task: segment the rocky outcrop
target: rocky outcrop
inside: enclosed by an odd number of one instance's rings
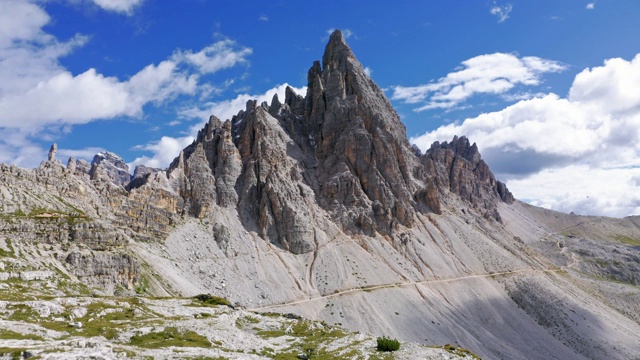
[[[131,181],[131,177],[128,166],[118,155],[108,151],[104,151],[95,155],[91,164],[91,169],[89,172],[92,178],[98,178],[99,176],[93,173],[97,171],[103,172],[105,176],[115,184],[125,186]],[[99,164],[102,169],[97,169]]]
[[[108,293],[114,293],[120,287],[129,290],[134,290],[140,281],[139,265],[135,259],[129,254],[116,252],[84,252],[76,251],[68,254],[65,260],[71,274],[77,277],[87,285],[96,287]]]
[[[323,208],[341,229],[348,234],[383,235],[395,236],[403,228],[411,228],[416,220],[416,213],[442,213],[440,197],[449,192],[459,195],[493,217],[498,218],[495,201],[512,199],[505,186],[495,180],[475,147],[462,142],[444,146],[424,155],[415,147],[409,146],[404,125],[379,87],[371,80],[346,43],[341,33],[337,30],[331,36],[321,63],[316,61],[308,72],[308,90],[305,98],[287,87],[284,103],[275,95],[270,104],[249,101],[246,107],[230,120],[223,122],[212,116],[193,142],[173,161],[167,172],[170,185],[184,201],[184,212],[200,218],[206,217],[214,207],[236,207],[240,218],[248,229],[257,229],[262,237],[295,253],[311,251],[315,248],[314,229],[323,226],[312,216],[315,207]]]
[[[271,241],[294,253],[303,253],[311,251],[315,246],[313,217],[310,212],[310,207],[314,205],[314,194],[304,180],[303,150],[299,146],[283,128],[278,120],[271,115],[266,104],[257,107],[256,101],[248,101],[246,110],[232,119],[237,135],[235,143],[242,159],[242,171],[239,181],[240,196],[238,209],[245,223],[256,223],[262,237]],[[271,108],[279,107],[276,98]]]
[[[197,217],[204,217],[212,206],[216,205],[224,207],[235,206],[238,200],[238,196],[235,189],[236,181],[241,171],[241,162],[239,152],[232,140],[231,125],[229,121],[223,123],[213,115],[204,128],[198,134],[197,138],[191,145],[184,149],[181,153],[171,164],[168,171],[168,177],[172,185],[184,199],[187,212]]]
[[[338,30],[331,35],[322,60],[322,66],[316,61],[309,71],[305,113],[307,128],[315,142],[315,154],[318,165],[319,192],[321,203],[348,232],[371,234],[378,232],[385,234],[391,233],[397,225],[409,226],[413,224],[416,205],[413,196],[414,192],[424,189],[425,185],[412,176],[411,169],[416,165],[406,137],[406,129],[381,90],[366,74]]]
[[[154,174],[159,172],[163,170],[155,168],[144,166],[146,165],[137,165],[134,170],[133,177],[133,179],[136,179],[143,178],[150,174]]]
[[[76,160],[72,157],[71,156],[68,160],[67,165],[67,169],[69,173],[74,174],[76,170],[76,164],[77,166]]]
[[[50,162],[55,160],[55,158],[57,150],[57,144],[53,143],[51,147],[48,154],[48,161],[50,161]]]
[[[116,214],[119,224],[134,231],[137,239],[141,240],[158,242],[164,240],[183,215],[184,207],[184,199],[171,187],[164,171],[150,172],[143,176],[134,178],[130,185],[135,185],[130,188],[116,210]]]
[[[427,172],[433,175],[436,186],[446,189],[459,196],[471,205],[484,211],[486,216],[501,220],[496,208],[496,201],[503,201],[510,204],[515,200],[504,184],[496,180],[486,163],[482,160],[476,144],[471,144],[465,136],[459,137],[455,136],[451,142],[435,142],[420,159]]]
[[[81,176],[85,175],[89,175],[91,170],[91,164],[87,161],[83,159],[78,159],[76,162],[75,170],[75,174]]]

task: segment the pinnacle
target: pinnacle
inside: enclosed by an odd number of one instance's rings
[[[322,59],[323,61],[323,69],[329,66],[335,65],[342,62],[348,58],[355,58],[354,54],[350,48],[347,44],[340,30],[335,30],[331,35],[329,41],[326,46],[324,54]]]

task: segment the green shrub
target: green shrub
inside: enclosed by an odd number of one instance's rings
[[[220,305],[231,306],[231,303],[225,298],[212,295],[208,294],[199,294],[201,295],[196,295],[194,298],[207,305]]]
[[[398,340],[394,339],[390,339],[386,337],[378,337],[377,340],[377,349],[378,351],[382,351],[389,352],[398,350],[400,348],[400,344]]]

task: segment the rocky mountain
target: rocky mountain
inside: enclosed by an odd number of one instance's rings
[[[309,68],[307,94],[303,96],[288,88],[283,101],[275,95],[270,104],[251,101],[238,114],[224,121],[212,116],[192,144],[186,147],[165,170],[138,167],[131,178],[125,163],[113,153],[98,153],[91,164],[70,159],[65,167],[55,159],[55,148],[37,170],[0,165],[0,248],[3,252],[1,280],[26,288],[24,296],[36,296],[47,288],[64,288],[60,294],[75,295],[73,286],[87,286],[97,296],[145,294],[157,296],[192,296],[206,292],[225,297],[250,312],[288,312],[352,330],[431,345],[456,344],[486,358],[523,359],[628,359],[640,353],[640,289],[640,221],[636,218],[614,219],[563,214],[530,206],[516,200],[504,184],[495,179],[476,146],[463,136],[432,145],[424,154],[408,142],[403,124],[380,88],[367,75],[338,30],[331,35],[323,57]],[[143,335],[159,331],[130,324],[113,339],[112,346],[125,346],[135,331]],[[212,332],[199,332],[210,341],[222,341]],[[25,299],[7,306],[28,305]]]

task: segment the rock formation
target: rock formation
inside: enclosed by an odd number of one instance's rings
[[[307,93],[303,96],[287,87],[284,99],[274,96],[270,104],[251,101],[232,118],[224,121],[212,116],[191,144],[180,152],[166,171],[138,166],[131,178],[127,164],[116,154],[101,151],[90,163],[70,158],[66,167],[55,159],[56,145],[52,146],[48,161],[31,170],[0,164],[0,281],[48,282],[42,288],[52,292],[70,282],[82,282],[98,294],[130,294],[135,290],[161,296],[191,295],[213,292],[256,310],[293,312],[356,330],[432,344],[459,343],[488,358],[599,358],[626,359],[640,352],[638,273],[637,241],[640,237],[639,219],[606,219],[554,213],[517,202],[504,183],[495,179],[476,146],[463,136],[433,145],[424,152],[408,143],[403,124],[380,88],[367,75],[339,31],[332,33],[322,59],[309,68]],[[126,343],[134,330],[123,332],[112,341]],[[201,309],[195,309],[187,317],[201,316]],[[14,287],[0,284],[0,293]]]
[[[77,166],[76,160],[72,157],[71,156],[68,160],[67,165],[67,170],[72,174],[74,174],[76,170],[76,164]]]
[[[92,169],[89,173],[93,177],[97,177],[99,176],[92,173],[95,172],[99,165],[101,165],[101,171],[103,171],[105,176],[117,185],[126,186],[131,181],[131,177],[128,166],[124,161],[124,160],[112,152],[104,151],[95,155],[91,163]]]
[[[316,204],[328,212],[345,233],[372,235],[378,233],[391,236],[414,224],[416,213],[441,212],[438,186],[461,196],[497,219],[496,200],[512,201],[504,184],[498,184],[474,146],[468,154],[460,151],[439,156],[429,155],[418,157],[416,149],[409,146],[404,125],[379,87],[369,78],[340,33],[336,30],[329,40],[322,62],[315,62],[308,72],[308,91],[304,98],[287,89],[284,104],[275,95],[270,105],[249,101],[244,109],[229,121],[223,122],[213,116],[194,142],[174,160],[168,171],[170,182],[185,201],[186,211],[198,217],[203,217],[215,206],[238,206],[240,216],[249,228],[257,226],[264,238],[295,253],[309,252],[314,248],[314,228],[323,227],[307,209]],[[461,166],[468,172],[443,179],[440,171],[460,173]],[[505,195],[504,200],[498,192],[499,188]],[[455,160],[456,170],[450,169]]]
[[[48,161],[50,161],[50,162],[55,160],[55,156],[57,151],[57,144],[53,143],[51,147],[48,154]]]
[[[473,206],[486,210],[485,214],[500,220],[500,216],[495,209],[495,201],[498,199],[508,204],[513,203],[514,199],[504,183],[497,181],[486,164],[482,159],[475,142],[472,146],[465,136],[459,137],[455,136],[452,141],[443,143],[435,142],[431,147],[420,159],[427,172],[434,175],[435,182],[438,187],[447,189],[458,195]]]

